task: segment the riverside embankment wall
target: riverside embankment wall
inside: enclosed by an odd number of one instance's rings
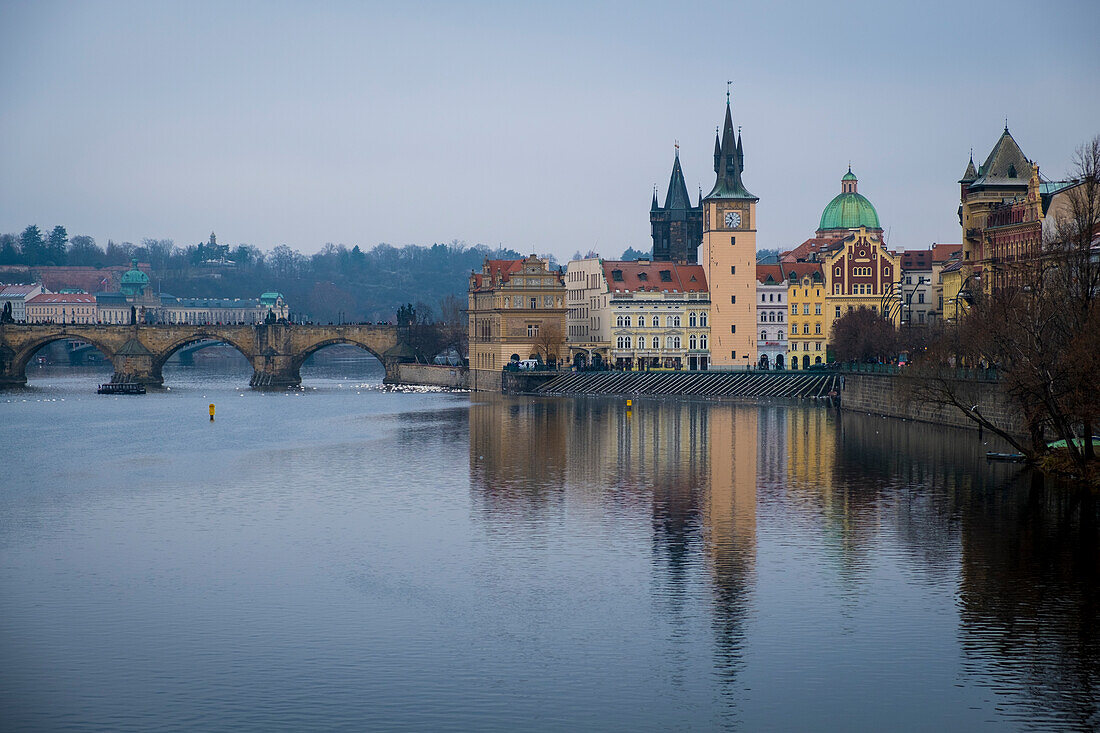
[[[843,380],[840,404],[842,410],[894,417],[934,424],[974,429],[978,426],[953,406],[944,406],[917,401],[912,398],[907,376],[898,374],[845,374]],[[998,382],[983,380],[953,380],[952,389],[967,403],[978,406],[981,415],[999,428],[1013,434],[1022,435],[1027,433],[1021,413],[1009,403]]]
[[[398,364],[398,383],[412,385],[424,385],[463,389],[469,388],[468,371],[465,367],[408,363]]]

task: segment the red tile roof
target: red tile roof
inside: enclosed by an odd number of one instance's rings
[[[946,262],[955,253],[961,252],[962,248],[962,244],[932,244],[932,258],[934,263],[939,263]]]
[[[780,284],[784,281],[786,277],[784,269],[784,265],[778,264],[758,264],[756,267],[756,274],[757,280],[761,283],[766,283],[770,275],[775,284]]]
[[[56,304],[95,304],[96,300],[95,296],[91,294],[60,294],[51,293],[47,294],[39,294],[27,302],[28,305],[33,304],[37,305]]]
[[[482,273],[472,273],[476,289],[492,286],[493,282],[500,283],[507,282],[512,274],[521,268],[525,259],[517,259],[513,260],[486,260]],[[488,275],[484,271],[487,267],[489,271]]]
[[[817,274],[823,279],[823,271],[821,263],[813,262],[786,262],[782,264],[783,270],[789,279],[791,273],[794,273],[795,279],[799,279],[804,276]]]
[[[925,250],[905,250],[901,252],[902,259],[901,266],[903,270],[914,269],[931,269],[932,265],[932,249]]]
[[[635,261],[604,261],[603,265],[605,277],[610,291],[650,291],[707,292],[708,288],[703,266],[641,260]],[[621,279],[615,279],[615,271],[620,273]]]

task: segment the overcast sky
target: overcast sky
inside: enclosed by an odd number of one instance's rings
[[[70,233],[137,242],[148,236],[192,245],[216,231],[220,242],[271,248],[280,243],[312,253],[328,242],[362,245],[464,241],[565,256],[592,248],[609,257],[650,245],[648,211],[654,182],[664,197],[677,138],[688,188],[711,187],[714,131],[724,112],[726,81],[732,79],[734,123],[743,126],[746,187],[760,197],[758,247],[791,248],[810,236],[851,160],[861,191],[875,204],[893,247],[914,248],[959,240],[957,184],[972,145],[979,164],[996,141],[1007,117],[1013,136],[1049,179],[1066,174],[1075,146],[1100,132],[1100,2],[990,2],[742,3],[525,3],[189,2],[0,2],[0,232],[64,224]]]

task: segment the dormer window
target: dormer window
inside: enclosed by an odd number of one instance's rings
[[[659,277],[661,282],[672,282],[671,274],[671,270],[660,270],[659,273]]]
[[[623,282],[623,275],[622,270],[616,269],[612,271],[612,278],[614,282]]]
[[[644,272],[640,272],[642,273],[638,273],[638,279],[641,281],[647,281],[648,279],[648,274]]]

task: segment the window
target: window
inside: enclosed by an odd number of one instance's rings
[[[691,334],[689,338],[689,349],[693,350],[697,349],[697,338],[695,334]]]
[[[767,339],[767,332],[765,331],[761,331],[760,334],[760,340],[762,341],[766,341]]]
[[[658,349],[660,348],[659,343],[659,337],[655,336],[652,339],[652,345],[653,349]]]
[[[616,344],[618,349],[623,349],[624,347],[624,339],[622,336],[618,336]]]
[[[612,280],[615,282],[623,282],[623,275],[622,270],[618,269],[614,269],[616,270],[612,270]]]
[[[629,336],[625,336],[624,339],[624,344],[625,348],[630,349],[631,347],[631,337]]]
[[[821,351],[821,342],[815,342],[815,351]]]
[[[538,337],[539,333],[539,324],[527,324],[527,334],[528,338],[534,338]]]
[[[672,282],[671,274],[671,270],[661,270],[659,273],[659,278],[661,282]]]
[[[766,302],[766,296],[765,294],[761,294],[761,302]]]
[[[834,284],[834,294],[840,294],[841,292],[841,286],[839,283],[835,283],[837,284]]]
[[[735,245],[736,244],[736,240],[735,236],[731,236],[731,245]]]
[[[920,304],[924,304],[925,302],[925,293],[921,292],[919,293],[918,294],[918,303]]]
[[[675,336],[674,339],[674,349],[678,349],[677,350],[681,348],[681,337],[679,336]]]
[[[736,351],[731,351],[731,359],[736,359]]]
[[[839,277],[842,275],[842,271],[840,267],[839,266],[835,268],[835,276]]]
[[[624,319],[622,315],[618,315],[616,321],[616,326],[619,327],[623,327],[624,325]]]
[[[807,304],[803,304],[803,315],[809,315],[810,313],[810,304],[806,303]]]
[[[731,304],[735,304],[736,302],[736,297],[735,295],[731,295]]]
[[[689,327],[695,328],[697,324],[697,315],[694,311],[689,314]]]
[[[841,307],[836,305],[835,310],[835,318],[840,318],[841,316]]]
[[[820,335],[822,331],[821,330],[821,324],[819,323],[815,323],[815,334],[816,334]]]
[[[707,328],[707,322],[708,318],[706,313],[700,313],[700,324],[699,324],[701,328]]]
[[[791,315],[798,315],[798,306],[796,303],[792,303],[791,306]]]
[[[656,328],[659,327],[659,318],[657,315],[653,315],[655,316],[652,316],[652,327]]]
[[[679,315],[675,315],[673,319],[673,326],[676,327],[680,327],[681,325],[681,319]]]
[[[537,298],[532,296],[529,300],[529,305],[530,309],[536,309],[537,305]]]
[[[773,294],[769,294],[769,302],[774,302],[775,296],[774,292]]]
[[[815,304],[815,315],[822,315],[822,306],[819,302],[818,304]]]
[[[736,324],[731,324],[731,333],[736,333]]]
[[[761,313],[760,320],[762,322],[766,322],[767,318],[767,314],[763,313]]]
[[[648,280],[648,274],[644,272],[640,272],[637,276],[639,281],[643,281],[643,282]]]
[[[705,350],[708,348],[708,338],[706,334],[700,334],[700,349]]]
[[[731,266],[731,274],[736,274],[736,270],[735,266]]]
[[[808,335],[809,333],[809,323],[804,323],[803,326],[803,334]]]

